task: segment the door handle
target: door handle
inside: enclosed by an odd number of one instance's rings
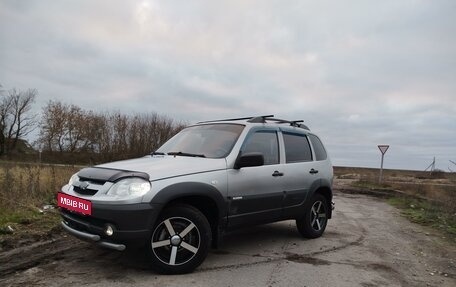
[[[311,174],[317,174],[318,172],[319,171],[312,168],[309,172]]]
[[[273,171],[275,172],[271,175],[275,177],[279,176],[283,176],[284,174],[284,173],[277,171]]]

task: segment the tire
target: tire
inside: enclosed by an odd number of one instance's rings
[[[189,205],[180,204],[169,207],[163,211],[152,230],[152,234],[147,245],[147,252],[155,270],[160,273],[165,274],[181,274],[191,272],[203,262],[207,255],[212,241],[211,227],[206,217],[197,209]]]
[[[326,199],[323,195],[316,193],[312,197],[308,204],[303,217],[296,219],[297,228],[301,235],[306,238],[317,238],[321,236],[324,232],[328,221],[328,217],[329,213],[328,204]]]

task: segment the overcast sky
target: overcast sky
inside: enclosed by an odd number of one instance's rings
[[[456,161],[456,1],[393,0],[299,1],[90,1],[16,1],[0,0],[0,83],[4,89],[19,89],[36,88],[39,94],[34,108],[38,113],[48,100],[57,100],[97,111],[119,110],[126,113],[154,111],[189,123],[217,118],[271,114],[288,119],[303,119],[324,141],[335,165],[377,167],[381,164],[378,143],[391,145],[385,157],[385,168],[425,169],[436,156],[438,168],[456,170],[449,160]]]

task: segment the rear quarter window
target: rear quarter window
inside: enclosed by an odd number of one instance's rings
[[[327,153],[322,143],[318,137],[312,134],[310,134],[309,137],[310,140],[314,149],[316,160],[319,161],[326,160],[327,158]]]

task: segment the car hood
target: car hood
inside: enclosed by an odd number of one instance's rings
[[[151,181],[172,177],[217,170],[226,169],[226,162],[224,158],[220,159],[215,159],[195,157],[175,156],[147,156],[142,158],[113,162],[95,166],[97,167],[115,169],[139,172],[144,172],[149,174]]]

